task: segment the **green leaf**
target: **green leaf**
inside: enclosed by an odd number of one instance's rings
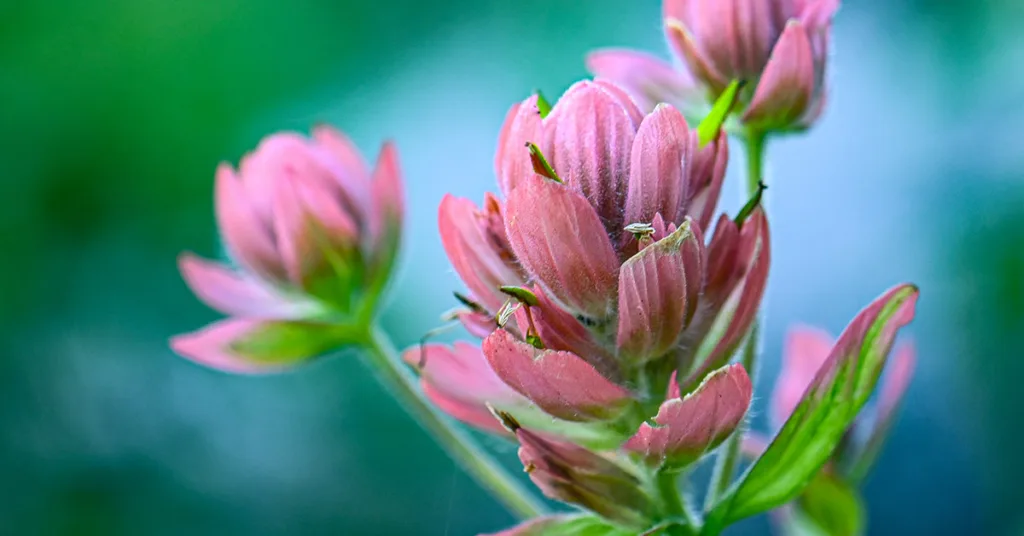
[[[535,93],[537,98],[536,102],[539,114],[542,119],[547,117],[547,115],[552,111],[552,106],[548,100],[547,100],[539,89]]]
[[[863,534],[865,523],[865,513],[861,498],[856,490],[847,483],[826,471],[821,471],[805,489],[798,501],[797,513],[809,524],[816,528],[820,534],[827,536],[859,536]]]
[[[918,292],[913,285],[902,285],[891,289],[859,313],[842,334],[798,406],[764,452],[710,512],[703,534],[716,534],[729,523],[778,507],[797,497],[824,465],[874,390],[898,330],[912,320]]]
[[[636,531],[626,531],[605,522],[595,515],[555,515],[536,519],[525,523],[507,531],[498,533],[502,536],[636,536]]]
[[[715,102],[710,112],[700,123],[698,127],[699,144],[701,148],[713,140],[718,137],[719,132],[734,108],[741,90],[745,84],[745,81],[733,80],[726,88]]]

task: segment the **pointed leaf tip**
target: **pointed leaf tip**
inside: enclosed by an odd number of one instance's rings
[[[698,127],[699,146],[703,147],[718,137],[719,132],[733,110],[738,100],[741,90],[747,83],[743,80],[733,80],[725,89],[715,102],[710,112],[701,122]]]
[[[542,92],[538,88],[534,93],[536,96],[536,101],[537,109],[539,114],[542,119],[547,117],[550,113],[552,109],[552,106],[548,100],[544,96]]]
[[[564,182],[557,174],[536,144],[527,141],[526,146],[530,153],[531,162],[535,173],[539,174],[547,178],[560,183]]]
[[[734,221],[738,227],[741,227],[746,220],[761,203],[764,191],[769,187],[762,181],[759,181],[757,190],[754,194],[741,209]]]
[[[506,285],[498,288],[503,293],[517,300],[521,303],[528,306],[534,307],[539,305],[539,301],[537,297],[533,292],[526,288],[517,286]]]

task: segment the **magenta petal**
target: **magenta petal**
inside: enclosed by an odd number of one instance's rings
[[[683,467],[695,461],[729,437],[742,421],[750,405],[753,391],[751,380],[742,365],[734,364],[711,373],[697,389],[684,398],[669,400],[662,405],[654,421],[657,427],[644,422],[636,434],[622,448],[643,455],[651,464],[659,466],[667,463],[674,467]]]
[[[825,331],[807,326],[795,326],[789,330],[783,352],[783,366],[772,394],[771,414],[772,422],[779,427],[787,419],[797,405],[819,369],[828,357],[835,339]]]
[[[618,414],[630,400],[629,392],[604,378],[589,364],[570,352],[545,350],[539,350],[524,342],[517,340],[505,330],[497,330],[484,340],[483,351],[495,373],[507,384],[550,414],[568,421],[605,420]]]
[[[215,196],[217,221],[223,239],[231,255],[248,268],[272,280],[285,280],[285,271],[278,256],[272,233],[271,222],[262,219],[250,202],[245,187],[230,165],[222,164],[217,167],[216,177]]]
[[[685,119],[681,113],[671,106],[662,104],[642,121],[631,150],[631,166],[625,208],[625,223],[651,223],[656,214],[661,214],[673,222],[681,221],[685,201],[689,195],[692,159],[691,150],[691,134]]]
[[[674,345],[691,318],[701,287],[703,245],[687,223],[665,238],[645,248],[624,263],[621,268],[619,287],[619,320],[617,340],[621,354],[639,362],[660,357]],[[688,282],[688,276],[697,280]]]
[[[320,311],[320,307],[312,302],[298,298],[287,297],[270,288],[264,283],[253,278],[242,275],[223,265],[202,259],[189,253],[183,253],[178,260],[180,270],[185,281],[200,299],[215,309],[226,314],[255,318],[276,319],[296,319],[310,316]]]
[[[623,216],[621,210],[629,177],[630,151],[640,115],[634,104],[621,93],[609,90],[600,83],[585,81],[573,85],[556,104],[544,122],[544,142],[541,147],[553,168],[569,187],[583,194],[590,202],[609,231],[619,232]]]
[[[618,266],[617,256],[599,218],[586,199],[560,184],[535,176],[515,189],[509,197],[506,207],[506,229],[512,249],[522,264],[550,294],[573,311],[595,318],[604,318],[612,311],[616,289]]]
[[[501,409],[529,403],[521,395],[503,383],[492,370],[480,348],[463,342],[456,342],[452,347],[436,344],[410,347],[403,354],[403,360],[420,372],[422,385],[425,393],[435,405],[456,419],[471,425],[491,432],[502,433],[507,432],[486,407],[487,402]]]
[[[498,288],[504,285],[520,286],[524,283],[523,278],[515,268],[503,225],[500,205],[496,198],[488,197],[484,211],[479,210],[470,200],[455,197],[449,194],[443,198],[439,208],[438,220],[442,244],[452,265],[477,301],[492,313],[496,313],[508,298]]]
[[[514,105],[508,113],[500,133],[495,160],[496,175],[501,192],[507,196],[523,180],[534,174],[529,152],[526,147],[527,142],[538,144],[542,143],[541,117],[537,104],[537,96],[532,96],[521,103]]]
[[[749,106],[743,117],[744,122],[786,126],[801,118],[811,104],[815,89],[815,66],[810,41],[806,30],[801,22],[795,20],[788,23],[772,53]]]

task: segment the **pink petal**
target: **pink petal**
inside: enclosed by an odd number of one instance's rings
[[[398,153],[394,143],[388,142],[381,147],[370,184],[373,217],[370,233],[372,242],[371,249],[374,254],[376,269],[386,274],[396,255],[402,229],[404,216],[404,186],[398,159]]]
[[[556,304],[539,287],[533,289],[539,303],[530,309],[538,335],[546,348],[574,353],[592,365],[605,377],[613,381],[619,381],[622,377],[621,365],[613,355],[595,340],[589,329],[576,318]],[[521,332],[525,332],[528,327],[525,308],[521,308],[515,313]]]
[[[703,245],[691,230],[689,224],[684,224],[671,235],[645,248],[624,263],[621,268],[619,287],[619,320],[617,340],[620,353],[635,361],[641,362],[662,356],[673,346],[688,323],[695,308],[701,287]]]
[[[665,23],[665,30],[670,43],[676,53],[687,65],[692,75],[707,86],[716,95],[721,93],[731,81],[717,69],[698,47],[693,36],[682,21],[674,19],[667,19]]]
[[[278,256],[272,233],[272,222],[261,218],[250,202],[244,186],[229,164],[222,164],[217,167],[215,188],[216,214],[220,233],[231,255],[246,267],[266,278],[275,281],[285,279],[285,270]]]
[[[403,360],[419,371],[424,392],[432,402],[449,415],[472,426],[496,433],[507,432],[491,413],[485,404],[489,403],[497,407],[508,408],[529,404],[521,395],[503,383],[492,370],[480,348],[463,342],[456,342],[452,347],[436,344],[409,347],[403,354]]]
[[[265,321],[247,319],[227,319],[209,325],[198,331],[173,337],[170,342],[171,348],[180,355],[202,365],[224,371],[245,374],[263,374],[277,372],[291,368],[340,345],[344,342],[343,335],[335,326],[297,322]]]
[[[268,319],[298,319],[316,314],[321,308],[315,303],[299,298],[288,297],[274,290],[261,281],[240,274],[221,264],[205,260],[189,253],[182,253],[178,260],[179,268],[185,281],[196,295],[203,301],[215,309],[225,314]]]
[[[801,22],[795,20],[788,23],[773,51],[755,91],[752,101],[743,117],[745,123],[788,126],[803,116],[811,103],[815,90],[815,72],[814,59],[807,31]]]
[[[593,206],[608,230],[618,233],[622,226],[622,207],[629,178],[630,152],[637,125],[638,111],[633,103],[624,104],[620,95],[608,90],[597,83],[586,81],[576,83],[561,98],[544,121],[544,142],[541,148],[554,169],[569,187],[581,193]]]
[[[690,194],[692,161],[690,130],[683,115],[672,106],[661,104],[645,118],[638,131],[631,150],[631,167],[625,206],[625,223],[650,223],[656,214],[661,214],[672,222],[682,222],[684,203]]]
[[[630,400],[628,391],[604,378],[590,365],[572,353],[561,351],[539,350],[524,342],[517,340],[505,330],[497,330],[484,340],[483,351],[494,372],[507,384],[550,414],[568,421],[604,420],[618,414]]]
[[[332,202],[327,190],[319,183],[283,176],[276,183],[276,193],[274,197],[274,225],[278,248],[291,281],[299,288],[310,289],[314,278],[332,270],[328,257],[331,251],[340,251],[342,259],[351,255],[344,250],[353,250],[358,247],[358,232],[352,219],[337,204]]]
[[[644,490],[641,480],[634,474],[611,459],[573,443],[551,439],[524,428],[513,429],[520,443],[519,457],[531,479],[549,498],[576,505],[596,513],[605,519],[626,526],[646,526],[656,509],[654,502]]]
[[[526,270],[554,297],[574,311],[598,319],[606,317],[613,309],[613,301],[616,291],[618,264],[617,256],[599,218],[586,199],[560,184],[536,176],[519,185],[510,195],[506,207],[506,229],[512,249]]]
[[[606,49],[590,53],[586,59],[588,69],[596,76],[613,81],[630,94],[642,110],[650,113],[658,103],[678,103],[695,92],[695,82],[683,72],[675,69],[672,65],[646,53],[623,49]]]
[[[458,319],[469,334],[478,338],[483,339],[497,328],[496,319],[494,315],[485,313],[469,311],[458,313]]]
[[[496,198],[489,195],[483,212],[470,201],[447,194],[441,201],[438,218],[442,244],[453,267],[465,283],[475,299],[491,313],[497,312],[508,298],[498,288],[504,285],[521,286],[525,281],[514,265],[515,261],[506,237],[500,203]]]
[[[727,168],[729,154],[727,136],[723,130],[717,140],[700,149],[698,132],[694,129],[690,131],[693,161],[690,167],[691,186],[689,190],[689,196],[684,203],[685,213],[696,221],[702,230],[708,229],[719,199]]]
[[[877,424],[890,422],[899,406],[913,376],[916,364],[916,352],[913,344],[907,343],[897,347],[891,359],[891,363],[882,384],[878,401],[878,411]]]
[[[652,464],[659,466],[667,463],[676,468],[685,467],[715,448],[735,431],[743,419],[751,403],[753,388],[750,378],[744,368],[737,363],[711,373],[697,389],[682,399],[673,399],[663,403],[654,421],[657,427],[644,422],[639,430],[622,448],[640,454]]]
[[[771,417],[773,423],[779,426],[787,419],[797,405],[819,369],[827,359],[834,343],[834,337],[819,329],[806,326],[794,326],[789,330],[783,352],[783,366],[772,394]]]
[[[328,125],[318,125],[313,129],[312,134],[313,139],[326,149],[339,163],[340,167],[344,169],[353,181],[363,182],[369,181],[370,171],[366,161],[351,139],[342,132]]]
[[[715,317],[714,323],[723,328],[713,346],[696,370],[690,373],[683,385],[684,392],[701,380],[708,372],[724,365],[733,354],[749,331],[758,311],[766,286],[770,263],[770,242],[767,218],[759,206],[747,219],[729,251],[724,251],[726,244],[717,244],[713,238],[708,255],[708,283],[702,301],[710,304],[704,315]],[[735,232],[735,224],[727,219],[719,222],[719,227],[726,226],[722,233],[717,228],[715,238],[726,239]],[[706,330],[711,325],[702,325],[701,329]],[[719,301],[726,295],[725,303]],[[708,335],[707,330],[700,336]]]
[[[342,132],[328,125],[319,125],[312,130],[312,137],[322,150],[323,156],[319,159],[332,169],[332,182],[340,188],[345,209],[352,213],[354,219],[362,225],[370,220],[371,195],[370,172],[367,163],[353,142]]]
[[[645,113],[638,107],[636,102],[629,92],[622,87],[618,85],[615,81],[598,77],[592,81],[593,85],[604,92],[617,101],[629,117],[635,130],[643,120]]]
[[[696,36],[700,49],[722,74],[731,79],[748,79],[759,75],[768,59],[772,47],[779,35],[784,18],[779,16],[779,2],[775,0],[716,0],[712,1],[693,2],[688,26]]]
[[[496,175],[501,192],[506,196],[525,178],[531,177],[534,173],[529,153],[526,147],[527,141],[539,145],[542,141],[541,118],[537,103],[537,96],[532,96],[521,103],[514,105],[508,113],[500,133],[495,161]]]

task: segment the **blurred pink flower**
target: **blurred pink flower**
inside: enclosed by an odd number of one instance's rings
[[[822,366],[834,351],[835,339],[823,330],[798,324],[789,330],[783,355],[783,366],[771,397],[771,422],[780,428],[801,400]],[[914,346],[908,342],[897,346],[890,360],[887,372],[879,388],[877,401],[874,407],[861,412],[847,436],[848,440],[836,453],[836,462],[846,466],[854,466],[854,460],[845,458],[876,454],[865,450],[870,445],[875,449],[874,443],[882,440],[890,427],[914,372],[916,357]]]
[[[196,332],[172,338],[171,345],[176,352],[201,364],[234,372],[267,372],[284,368],[338,346],[349,335],[345,320],[370,312],[388,278],[397,250],[403,213],[403,190],[395,148],[389,143],[384,146],[372,172],[347,136],[329,127],[320,126],[308,138],[292,133],[278,133],[265,138],[255,150],[243,158],[237,171],[225,163],[217,168],[215,195],[217,220],[224,245],[237,267],[233,268],[184,253],[178,261],[183,277],[196,295],[210,306],[232,317]]]
[[[741,120],[744,125],[762,130],[802,129],[809,126],[821,115],[826,99],[826,71],[829,49],[832,19],[839,6],[839,0],[663,0],[665,31],[673,52],[686,70],[677,71],[669,64],[645,54],[629,50],[611,49],[594,52],[587,58],[591,72],[621,83],[647,110],[662,102],[672,103],[698,116],[702,115],[733,79],[747,81],[747,88],[741,95],[742,111]]]

